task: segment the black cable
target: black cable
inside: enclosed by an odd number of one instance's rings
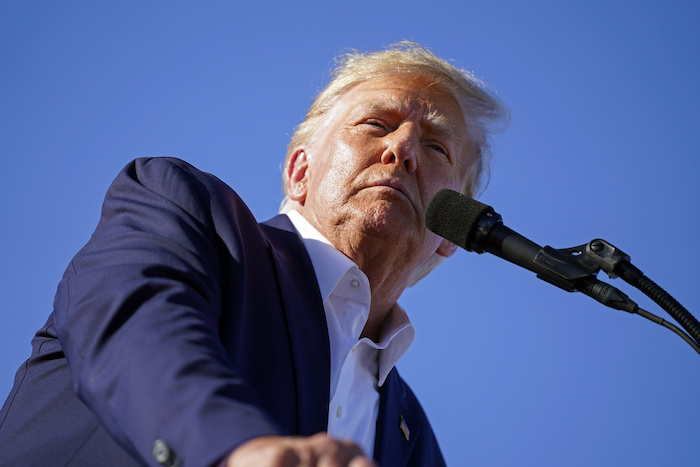
[[[614,272],[624,280],[640,290],[666,311],[689,333],[696,343],[700,342],[700,322],[668,293],[646,276],[638,269],[628,262],[624,262],[617,266]]]
[[[642,309],[633,301],[623,293],[613,286],[592,277],[587,277],[581,279],[576,282],[576,289],[609,307],[631,313],[635,313],[655,323],[665,327],[674,332],[687,342],[700,355],[700,345],[682,330],[673,324],[647,311]]]
[[[700,346],[689,336],[675,325],[647,311],[637,307],[636,313],[645,318],[653,322],[663,326],[669,329],[677,334],[682,338],[700,355]]]

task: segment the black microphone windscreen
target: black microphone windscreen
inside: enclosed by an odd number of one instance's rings
[[[477,229],[480,220],[487,212],[494,212],[491,207],[450,189],[442,189],[434,196],[426,209],[425,220],[426,227],[435,233],[461,247],[470,250],[469,245]]]

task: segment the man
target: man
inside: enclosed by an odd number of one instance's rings
[[[259,225],[235,193],[216,178],[175,159],[139,159],[126,166],[107,192],[100,221],[89,243],[72,260],[58,288],[52,315],[33,340],[33,355],[18,372],[13,389],[0,414],[0,463],[11,465],[305,465],[371,465],[372,457],[382,465],[441,465],[445,463],[424,412],[393,366],[413,340],[413,327],[397,301],[403,290],[442,258],[452,255],[456,246],[424,229],[422,213],[436,191],[446,187],[472,193],[480,179],[487,147],[488,123],[505,115],[502,106],[475,80],[415,44],[403,43],[374,54],[351,54],[340,64],[330,85],[318,96],[290,143],[284,170],[285,214]]]

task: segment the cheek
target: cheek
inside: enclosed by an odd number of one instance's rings
[[[465,155],[461,158],[459,166],[459,173],[460,175],[458,183],[460,187],[474,176],[474,173],[478,171],[481,163],[477,154],[477,148],[470,144],[469,148],[465,151]]]
[[[457,167],[453,165],[447,167],[436,167],[431,170],[430,177],[430,190],[433,194],[437,193],[440,189],[448,188],[456,191],[460,191],[462,179],[461,170]]]
[[[320,204],[331,205],[338,202],[344,202],[352,190],[359,173],[353,157],[353,151],[349,146],[337,141],[333,146],[327,148],[325,152],[314,154],[319,158],[318,163],[314,165],[310,173],[310,188]]]
[[[351,137],[346,139],[339,139],[334,146],[332,154],[328,154],[330,164],[327,171],[328,177],[339,183],[343,182],[350,185],[361,173],[367,165],[367,156],[368,150],[359,145],[356,137]]]

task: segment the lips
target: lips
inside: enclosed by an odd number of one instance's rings
[[[399,179],[393,178],[388,179],[383,179],[370,184],[370,187],[378,187],[385,186],[396,190],[403,194],[411,203],[413,203],[413,199],[407,187],[404,182]]]

